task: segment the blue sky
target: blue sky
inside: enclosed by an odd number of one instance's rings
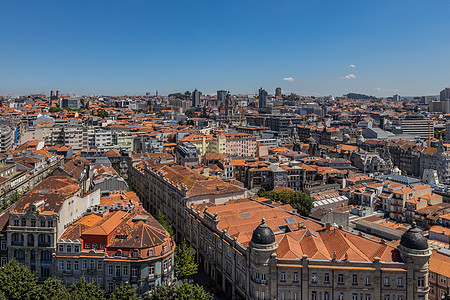
[[[286,92],[294,92],[304,95],[341,95],[348,92],[357,92],[380,96],[438,94],[441,89],[450,85],[450,0],[391,0],[387,1],[343,0],[257,0],[197,0],[63,1],[30,1],[0,0],[0,94],[32,93],[60,89],[63,93],[74,91],[83,94],[127,94],[132,95],[159,90],[160,94],[197,89],[205,93],[212,93],[219,89],[226,89],[234,93],[253,93],[262,86],[272,94],[278,85]]]

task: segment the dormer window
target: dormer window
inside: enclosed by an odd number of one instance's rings
[[[45,219],[41,218],[43,219],[40,219],[40,227],[45,227]]]
[[[64,250],[64,245],[63,244],[59,244],[58,247],[58,252],[63,252]]]
[[[14,225],[15,226],[19,226],[19,220],[16,216],[13,221]]]
[[[36,219],[34,218],[32,218],[30,224],[31,227],[36,227]]]
[[[153,250],[149,250],[148,255],[149,257],[153,256]]]
[[[53,227],[53,221],[54,220],[50,219],[48,221],[48,227]]]
[[[89,249],[90,248],[90,244],[88,243],[86,243],[85,246],[86,249]]]
[[[26,225],[26,219],[25,218],[21,218],[21,226],[25,227]]]
[[[138,250],[134,250],[133,253],[133,257],[135,258],[139,257],[139,253]]]

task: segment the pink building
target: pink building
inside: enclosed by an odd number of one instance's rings
[[[244,133],[226,133],[226,153],[231,156],[247,156],[256,157],[256,138],[252,135]]]

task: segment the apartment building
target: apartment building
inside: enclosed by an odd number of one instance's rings
[[[256,153],[256,137],[252,135],[245,133],[226,133],[224,135],[226,139],[226,154],[231,156],[235,156],[242,157],[242,156],[255,157]]]
[[[199,264],[216,282],[225,292],[228,299],[307,299],[314,300],[349,299],[356,300],[395,299],[399,300],[420,299],[428,299],[429,284],[428,277],[429,259],[431,252],[426,239],[415,226],[401,236],[400,244],[396,247],[387,243],[383,240],[372,240],[327,224],[325,226],[292,213],[293,209],[286,207],[276,207],[250,199],[240,199],[217,205],[210,203],[194,205],[188,209],[189,213],[185,228],[185,235],[196,252]]]
[[[95,282],[108,293],[112,292],[115,288],[127,282],[133,287],[137,289],[137,293],[142,296],[146,295],[159,285],[171,284],[174,279],[174,255],[175,243],[164,228],[148,213],[139,205],[139,200],[133,192],[120,192],[101,199],[100,205],[93,206],[79,219],[68,225],[63,235],[58,239],[55,260],[55,276],[68,286],[83,277],[90,282]]]
[[[154,214],[159,210],[165,214],[168,220],[172,225],[176,233],[177,240],[181,240],[184,231],[186,219],[185,210],[192,205],[202,203],[210,203],[221,204],[233,199],[246,197],[247,193],[246,189],[227,183],[218,178],[206,177],[186,167],[172,164],[158,164],[151,161],[142,161],[129,169],[129,175],[128,179],[131,183],[142,202],[145,209]]]
[[[430,258],[430,268],[429,277],[430,285],[429,300],[435,300],[446,299],[450,298],[450,249],[442,249],[438,251],[433,253]],[[449,298],[444,298],[447,296]]]
[[[7,212],[8,220],[4,225],[2,232],[6,232],[7,240],[7,261],[14,259],[20,263],[29,266],[32,271],[36,271],[39,280],[43,280],[54,275],[53,258],[56,252],[56,241],[63,233],[68,224],[82,215],[89,206],[99,204],[100,196],[99,190],[82,196],[80,187],[74,179],[66,176],[53,176],[46,179],[36,186],[21,199]]]

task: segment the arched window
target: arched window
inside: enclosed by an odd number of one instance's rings
[[[23,264],[25,261],[25,253],[24,251],[20,249],[16,249],[14,252],[14,257],[18,262]]]
[[[122,256],[122,252],[120,249],[116,251],[118,252],[115,253],[115,256]]]
[[[50,251],[42,251],[41,254],[41,261],[50,262],[52,260],[52,256]]]
[[[19,226],[19,219],[16,217],[14,217],[13,225],[15,226]]]
[[[21,220],[21,226],[25,227],[26,225],[26,218],[22,217]]]
[[[133,253],[133,257],[135,258],[139,257],[139,251],[138,250],[134,250]]]
[[[28,234],[27,241],[28,246],[34,246],[34,235],[32,234]]]

